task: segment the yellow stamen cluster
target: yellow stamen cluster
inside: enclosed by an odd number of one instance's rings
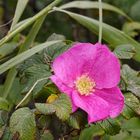
[[[81,95],[85,95],[86,96],[94,92],[96,90],[94,89],[96,85],[95,82],[86,75],[82,75],[80,78],[79,76],[75,82],[75,85],[77,90]]]

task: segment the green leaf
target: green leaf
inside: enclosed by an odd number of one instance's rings
[[[125,96],[125,103],[128,107],[129,105],[129,108],[133,109],[136,114],[137,112],[137,115],[140,115],[140,102],[138,98],[134,95],[131,93],[126,93]]]
[[[124,123],[123,122],[122,129],[126,131],[127,130],[129,132],[131,132],[131,135],[136,137],[140,138],[140,132],[139,134],[140,130],[140,119],[135,117],[133,118],[132,118]]]
[[[32,66],[27,68],[24,72],[26,78],[27,80],[27,84],[26,82],[25,87],[22,92],[26,92],[30,90],[30,89],[36,81],[43,78],[48,77],[52,74],[51,73],[49,66],[45,64],[36,64],[35,66],[35,64]],[[47,80],[48,79],[44,80],[38,83],[36,86],[33,90],[33,94],[35,95],[43,88],[44,84],[45,84],[49,81]]]
[[[103,135],[104,134],[104,130],[102,129],[100,129],[102,128],[97,125],[91,125],[89,128],[85,128],[80,134],[79,140],[93,140],[93,137]]]
[[[115,135],[118,134],[121,128],[120,126],[120,122],[116,119],[108,119],[104,121],[98,123],[101,128],[103,128],[106,133],[107,134],[111,135]]]
[[[18,0],[18,1],[15,13],[11,27],[11,31],[13,28],[18,22],[27,4],[29,0]]]
[[[104,23],[103,24],[103,39],[108,42],[111,46],[115,48],[116,46],[124,44],[130,44],[135,47],[136,51],[136,55],[135,53],[134,59],[140,62],[140,44],[124,33],[117,29],[111,26]],[[97,34],[98,36],[99,28],[99,21],[96,20],[85,16],[83,16],[79,14],[74,13],[64,10],[63,10],[59,8],[55,8],[55,12],[56,11],[62,12],[67,14],[78,22],[82,25],[84,26],[92,32]]]
[[[36,46],[18,55],[6,62],[0,66],[0,74],[1,74],[12,67],[18,64],[27,59],[36,53],[54,44],[59,42],[61,41],[49,41],[51,42],[46,42]]]
[[[140,33],[138,32],[140,29],[140,23],[138,22],[126,22],[123,26],[123,31],[128,35],[134,37],[138,35]]]
[[[137,96],[140,97],[140,91],[139,93],[140,89],[140,81],[139,72],[135,71],[132,69],[127,65],[123,65],[122,67],[121,76],[126,85],[127,90],[132,92],[133,93]]]
[[[60,42],[60,43],[55,44],[50,47],[49,47],[44,50],[44,57],[46,58],[44,58],[47,62],[47,60],[52,61],[53,60],[59,55],[65,51],[70,48],[70,45],[68,45],[64,42]],[[53,33],[47,40],[48,41],[61,40],[65,41],[65,37],[62,35]]]
[[[22,108],[17,110],[12,114],[12,115],[10,119],[10,129],[13,135],[16,133],[19,133],[19,139],[22,140],[34,140],[35,138],[36,128],[35,117],[33,113],[31,112],[29,108]]]
[[[139,14],[140,1],[138,0],[138,1],[134,3],[130,10],[130,14],[133,19],[139,21],[140,21],[140,12]]]
[[[10,42],[12,43],[8,43],[4,44],[1,48],[0,46],[0,59],[6,56],[7,55],[12,53],[15,48],[17,48],[17,45],[19,45],[15,42]]]
[[[130,131],[136,129],[140,129],[140,119],[135,117],[133,118],[132,118],[124,123],[122,126],[122,129]]]
[[[75,113],[71,114],[68,120],[68,124],[72,127],[76,129],[81,129],[81,127],[85,125],[87,123],[86,119],[87,121],[86,115],[83,113],[85,112],[77,111]]]
[[[128,132],[124,131],[124,132],[121,131],[120,133],[114,136],[110,136],[110,139],[108,140],[119,140],[117,139],[124,140],[137,140],[137,138],[131,136]]]
[[[96,8],[94,9],[99,9],[99,3],[98,2],[86,1],[74,1],[67,3],[59,7],[59,8],[63,9],[74,8],[87,9],[91,9]],[[112,5],[102,2],[102,6],[104,10],[107,10],[115,12],[125,17],[130,20],[131,20],[131,18],[121,10],[118,8]]]
[[[59,119],[63,120],[67,120],[68,119],[72,109],[71,103],[69,98],[64,94],[60,94],[59,96],[54,102],[50,103],[36,103],[35,105],[38,111],[45,115],[56,113],[56,115]]]
[[[114,52],[117,57],[121,59],[128,59],[132,58],[135,54],[136,52],[135,47],[131,46],[133,45],[126,44],[124,45],[120,45],[115,48]]]
[[[132,117],[136,115],[134,114],[136,114],[140,115],[140,102],[138,98],[134,95],[131,93],[127,93],[123,94],[125,95],[125,106],[123,111],[122,114],[126,119],[130,119]]]
[[[3,110],[8,111],[9,109],[9,104],[7,100],[1,97],[0,98],[0,110]]]
[[[54,138],[50,131],[47,130],[46,129],[41,137],[41,140],[54,140]]]

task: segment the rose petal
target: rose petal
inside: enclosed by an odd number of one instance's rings
[[[90,75],[92,76],[96,83],[96,87],[99,89],[106,88],[111,88],[117,86],[118,82],[119,84],[120,78],[120,65],[118,60],[114,54],[107,48],[107,46],[99,44],[98,42],[96,45],[95,43],[95,45],[97,49],[96,60],[93,65],[93,69],[91,70]]]
[[[119,88],[117,87],[116,87],[109,89],[105,89],[97,90],[94,94],[105,100],[107,103],[108,101],[108,103],[110,110],[110,117],[114,118],[115,117],[119,115],[122,111],[124,106],[124,97]]]
[[[93,45],[89,43],[78,43],[75,45],[67,51],[63,53],[63,54],[59,56],[54,60],[53,65],[52,67],[55,74],[62,81],[69,86],[73,86],[74,82],[78,76],[81,76],[81,74],[86,73],[87,73],[91,70],[91,66],[93,65],[96,54],[96,47]]]
[[[88,121],[89,123],[94,122],[105,119],[106,118],[109,116],[109,109],[108,102],[107,102],[98,96],[97,97],[94,93],[88,96],[83,96],[79,94],[76,91],[72,93],[72,99],[75,105],[80,108],[84,110],[84,111],[88,113]]]

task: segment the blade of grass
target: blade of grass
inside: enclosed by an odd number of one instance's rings
[[[94,9],[99,9],[99,3],[98,2],[88,1],[74,1],[67,3],[59,7],[59,8],[64,9],[74,8],[85,9],[92,9],[96,8]],[[121,10],[118,8],[112,5],[102,2],[102,6],[104,10],[107,10],[115,12],[125,17],[129,20],[132,21],[132,19],[126,14]]]
[[[49,41],[36,46],[26,51],[25,51],[22,53],[18,55],[6,62],[0,66],[0,74],[1,74],[14,66],[22,62],[38,52],[56,43],[61,42],[61,40],[56,40],[58,41]]]
[[[18,0],[15,12],[12,24],[10,30],[10,32],[13,28],[18,22],[22,14],[23,13],[26,6],[29,0]]]
[[[29,48],[35,39],[38,33],[40,28],[41,28],[42,25],[44,20],[45,20],[47,14],[45,15],[44,15],[37,20],[34,24],[31,30],[26,38],[25,42],[24,43],[20,48],[18,54],[19,54],[28,49],[29,49]],[[10,93],[14,80],[17,74],[17,72],[16,67],[14,67],[10,69],[8,73],[4,84],[3,97],[6,98],[7,98],[9,93]]]

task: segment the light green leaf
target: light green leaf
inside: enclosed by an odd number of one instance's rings
[[[137,140],[137,138],[131,136],[128,132],[124,131],[121,131],[120,133],[114,136],[110,136],[109,140],[119,140],[117,139],[124,140]]]
[[[1,97],[0,98],[0,110],[3,110],[8,111],[9,109],[9,104],[7,100]]]
[[[54,140],[54,138],[50,131],[46,130],[45,130],[41,137],[41,140]]]
[[[38,45],[20,54],[11,59],[0,66],[0,74],[1,74],[12,67],[18,64],[27,59],[36,53],[52,45],[56,43],[60,42],[62,41],[49,41],[51,42],[46,42]]]
[[[104,23],[103,24],[103,39],[108,42],[111,46],[115,48],[116,46],[124,44],[130,44],[135,47],[136,51],[136,53],[134,57],[134,59],[140,62],[140,44],[124,33],[117,29],[111,26]],[[79,14],[74,13],[64,10],[63,10],[59,8],[55,8],[55,12],[56,11],[62,12],[67,14],[78,22],[82,25],[84,26],[92,32],[98,34],[99,30],[99,21],[96,20],[85,16],[83,16]]]
[[[13,52],[14,49],[17,48],[18,44],[14,42],[10,42],[12,43],[8,43],[4,44],[1,48],[0,46],[0,59]]]
[[[137,114],[138,115],[140,115],[140,102],[138,98],[134,95],[131,93],[127,93],[123,94],[125,95],[125,106],[123,111],[122,114],[126,119],[129,119]]]
[[[133,118],[132,118],[124,123],[123,122],[122,129],[129,131],[137,130],[137,128],[140,132],[140,119],[135,117]]]
[[[11,31],[13,28],[18,22],[22,14],[23,13],[26,6],[29,0],[18,0],[18,1],[15,13],[11,27]]]
[[[127,22],[123,25],[123,29],[122,30],[128,35],[134,37],[138,35],[140,33],[138,32],[140,29],[140,23],[138,22]]]
[[[140,12],[139,14],[140,1],[138,0],[133,4],[133,5],[130,10],[130,14],[133,19],[139,21],[140,21]]]
[[[50,103],[36,103],[35,105],[38,111],[45,115],[56,113],[56,115],[59,119],[63,120],[67,120],[68,119],[72,109],[71,103],[69,98],[64,94],[60,94],[58,98],[58,100],[57,98],[54,102]]]
[[[96,8],[94,9],[99,9],[99,3],[98,2],[86,1],[74,1],[67,3],[59,7],[59,8],[63,9],[74,8],[87,9],[91,9]],[[102,6],[104,10],[107,10],[115,12],[125,17],[130,20],[131,20],[131,18],[121,10],[118,8],[112,5],[102,2]]]
[[[132,58],[135,54],[136,52],[135,47],[131,46],[133,45],[126,44],[124,45],[120,45],[115,48],[114,52],[117,57],[121,59],[128,59]]]
[[[102,129],[97,125],[92,125],[88,128],[85,128],[81,133],[79,139],[80,140],[93,140],[93,137],[103,135],[104,134],[104,130]]]
[[[23,108],[16,110],[12,115],[10,119],[10,129],[13,135],[17,132],[19,133],[19,139],[22,140],[35,140],[36,127],[35,118],[34,114],[31,112],[29,108]]]
[[[122,68],[121,72],[121,76],[126,85],[127,90],[132,92],[133,93],[137,96],[140,97],[140,91],[139,93],[140,89],[140,77],[138,76],[139,72],[135,71],[132,69],[127,65],[123,65]]]

